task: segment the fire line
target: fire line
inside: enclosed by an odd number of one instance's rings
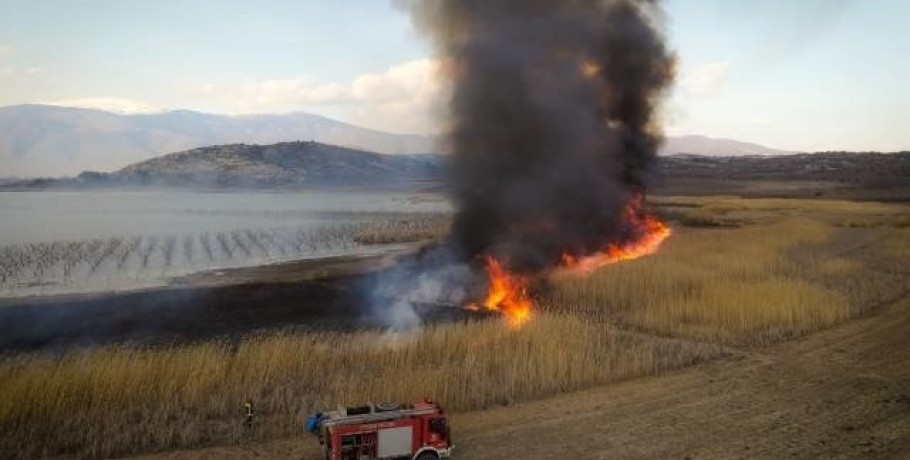
[[[654,254],[665,240],[673,233],[670,227],[655,215],[646,213],[641,210],[642,199],[636,196],[625,208],[625,222],[632,231],[634,237],[628,241],[607,243],[601,251],[579,257],[564,252],[558,269],[570,273],[585,276],[604,266]],[[500,261],[491,256],[485,258],[489,283],[489,287],[484,302],[466,305],[465,309],[472,310],[484,309],[502,313],[508,325],[514,328],[520,328],[531,318],[534,303],[529,293],[532,278],[509,272]]]

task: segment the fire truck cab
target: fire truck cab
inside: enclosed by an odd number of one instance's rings
[[[429,399],[409,405],[387,403],[375,405],[371,403],[358,407],[339,407],[337,411],[319,413],[307,418],[307,430],[319,436],[325,460],[363,460],[396,459],[431,460],[449,457],[453,449],[446,415],[439,405]]]

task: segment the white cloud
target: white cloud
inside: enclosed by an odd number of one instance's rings
[[[247,111],[268,110],[273,106],[291,103],[307,105],[333,104],[353,102],[349,88],[337,83],[314,84],[306,77],[294,77],[296,78],[274,79],[264,80],[243,85],[237,90],[230,91],[225,96],[230,100],[234,100],[234,105],[241,111]]]
[[[0,45],[0,76],[33,76],[45,71],[42,67],[34,65],[29,65],[23,66],[21,62],[16,62],[13,58],[17,51],[12,47]]]
[[[215,104],[228,112],[237,114],[307,110],[322,107],[334,107],[348,113],[351,122],[378,129],[402,132],[431,132],[436,130],[436,120],[434,116],[443,98],[443,87],[436,77],[437,62],[430,59],[420,59],[392,66],[381,72],[363,74],[346,83],[332,82],[316,82],[306,76],[262,80],[237,86],[221,86],[210,83],[199,85],[194,93],[205,99],[215,99]]]
[[[436,61],[428,59],[421,59],[394,66],[379,74],[366,74],[357,78],[350,87],[355,99],[363,101],[392,101],[415,97],[437,96],[440,89],[436,78],[437,66]]]
[[[351,86],[354,99],[361,104],[356,116],[356,121],[362,124],[388,130],[430,133],[438,130],[439,120],[438,116],[445,99],[445,85],[441,83],[438,77],[438,61],[423,59],[395,66],[380,74],[367,74],[356,79]]]
[[[727,83],[730,67],[730,61],[723,61],[704,65],[683,76],[680,82],[681,87],[688,93],[694,95],[710,95],[719,92]]]
[[[121,114],[143,114],[161,112],[162,110],[144,102],[128,99],[108,97],[101,97],[97,98],[86,98],[43,102],[41,103],[48,105],[94,109],[101,110]]]

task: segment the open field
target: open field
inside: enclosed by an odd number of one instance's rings
[[[246,443],[300,434],[302,419],[311,409],[370,400],[406,400],[430,394],[454,411],[497,407],[666,371],[728,355],[745,357],[763,353],[760,348],[871,313],[907,296],[910,231],[906,205],[831,201],[664,197],[656,203],[674,221],[675,234],[663,250],[650,258],[609,266],[584,279],[556,273],[538,297],[544,311],[522,330],[511,331],[494,319],[433,326],[412,334],[263,333],[239,342],[212,342],[151,348],[123,345],[76,350],[53,356],[33,353],[6,356],[0,363],[0,427],[4,432],[0,452],[5,459],[61,455],[100,457],[190,447]],[[242,432],[238,405],[249,396],[261,407],[260,425],[253,433]],[[473,419],[456,417],[456,443],[461,443],[461,427],[483,445],[483,435],[466,422]],[[590,414],[621,410],[609,404],[588,410]],[[825,379],[823,368],[810,378]],[[480,449],[469,458],[487,458]]]
[[[530,460],[545,460],[557,458],[636,460],[667,459],[821,459],[902,460],[910,457],[910,324],[910,297],[883,306],[875,315],[776,346],[740,349],[725,359],[700,364],[686,370],[624,382],[527,403],[455,414],[451,419],[456,441],[456,459],[465,460],[518,457]],[[315,436],[299,435],[275,441],[169,452],[140,457],[135,460],[242,460],[253,458],[280,460],[316,460],[322,458]]]
[[[71,453],[81,456],[99,457],[179,447],[242,442],[247,435],[236,419],[241,401],[252,397],[264,415],[255,436],[261,440],[299,433],[301,420],[310,412],[339,403],[354,404],[365,399],[404,400],[431,393],[455,410],[486,408],[682,367],[717,356],[719,348],[708,345],[695,346],[675,341],[655,341],[567,316],[547,315],[519,331],[508,330],[497,320],[431,327],[414,337],[364,333],[350,336],[332,334],[274,335],[253,338],[237,346],[214,342],[200,345],[153,350],[110,348],[71,354],[62,359],[23,356],[7,359],[2,370],[3,401],[0,407],[4,437],[2,448],[6,458],[29,458],[48,454]]]

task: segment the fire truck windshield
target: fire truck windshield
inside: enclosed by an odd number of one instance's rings
[[[433,433],[441,435],[445,435],[446,431],[446,420],[442,418],[438,418],[430,420],[429,425],[429,431]]]

